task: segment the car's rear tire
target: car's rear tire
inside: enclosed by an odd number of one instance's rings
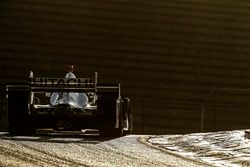
[[[132,133],[133,125],[133,117],[131,109],[131,105],[129,100],[130,99],[126,98],[122,100],[122,102],[119,114],[119,121],[118,128],[106,128],[100,129],[100,132],[101,136],[110,137],[119,137],[127,135]],[[114,105],[116,105],[115,103]]]
[[[31,126],[29,116],[29,108],[28,104],[29,100],[29,93],[27,85],[24,85],[20,86],[16,86],[8,88],[8,101],[7,99],[8,105],[8,120],[9,128],[8,126],[9,134],[14,135],[22,135],[33,134],[35,131],[35,129]]]
[[[100,114],[100,118],[99,120],[100,122],[99,127],[100,135],[104,137],[119,137],[123,135],[123,121],[122,110],[121,103],[120,106],[121,110],[119,112],[119,124],[117,128],[115,128],[117,116],[116,114],[117,106],[117,100],[119,97],[119,93],[114,91],[115,92],[102,92],[98,94],[97,106]]]

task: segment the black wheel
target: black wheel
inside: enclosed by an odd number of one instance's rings
[[[123,126],[124,124],[123,115],[120,115],[119,118],[119,123],[118,128],[113,128],[115,127],[109,128],[101,128],[99,129],[100,133],[101,136],[106,137],[114,137],[114,138],[123,136],[125,135],[124,132],[125,132]]]
[[[128,134],[131,134],[133,129],[133,118],[130,101],[128,98],[126,98],[122,100],[122,102],[119,115],[119,121],[118,128],[101,129],[100,132],[101,135],[106,137],[110,136],[111,137],[119,137],[124,136]]]
[[[115,128],[117,121],[117,112],[116,114],[117,108],[117,101],[119,97],[119,93],[114,91],[115,92],[103,92],[99,94],[98,93],[97,107],[99,111],[98,111],[100,114],[99,123],[98,127],[99,126],[100,135],[106,137],[119,137],[123,135],[124,134],[123,127],[123,110],[121,101],[119,104],[119,116],[118,114],[119,123],[117,127],[118,128]]]
[[[29,114],[29,108],[28,104],[29,98],[29,94],[28,87],[25,85],[21,85],[23,86],[17,86],[9,88],[8,89],[8,113],[9,133],[12,135],[14,135],[19,134],[17,135],[25,134],[23,135],[31,134],[35,132],[35,129],[30,125]]]

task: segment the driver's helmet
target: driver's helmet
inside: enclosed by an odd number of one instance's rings
[[[72,65],[67,65],[66,64],[65,69],[67,72],[65,78],[76,78],[75,74],[73,73],[74,69],[74,66]]]
[[[66,65],[65,68],[66,71],[69,72],[73,72],[74,70],[74,65]]]

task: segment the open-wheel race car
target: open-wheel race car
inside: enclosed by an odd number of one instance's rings
[[[33,72],[30,72],[29,82],[22,84],[7,84],[8,117],[9,129],[10,134],[30,134],[35,133],[37,129],[50,128],[56,131],[76,131],[84,129],[98,129],[101,135],[116,137],[125,135],[131,133],[133,126],[133,119],[131,109],[130,99],[124,96],[121,92],[121,88],[120,84],[99,84],[97,72],[93,78],[37,78],[33,77]]]

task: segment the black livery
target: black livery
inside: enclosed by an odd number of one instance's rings
[[[33,78],[33,71],[30,74],[29,82],[24,84],[7,84],[8,112],[9,130],[10,134],[30,134],[35,133],[36,129],[47,128],[52,128],[57,131],[71,131],[85,129],[98,129],[101,135],[110,136],[121,136],[132,132],[133,124],[133,118],[132,116],[130,99],[122,95],[120,84],[101,84],[97,83],[98,78],[96,72],[93,78]]]

